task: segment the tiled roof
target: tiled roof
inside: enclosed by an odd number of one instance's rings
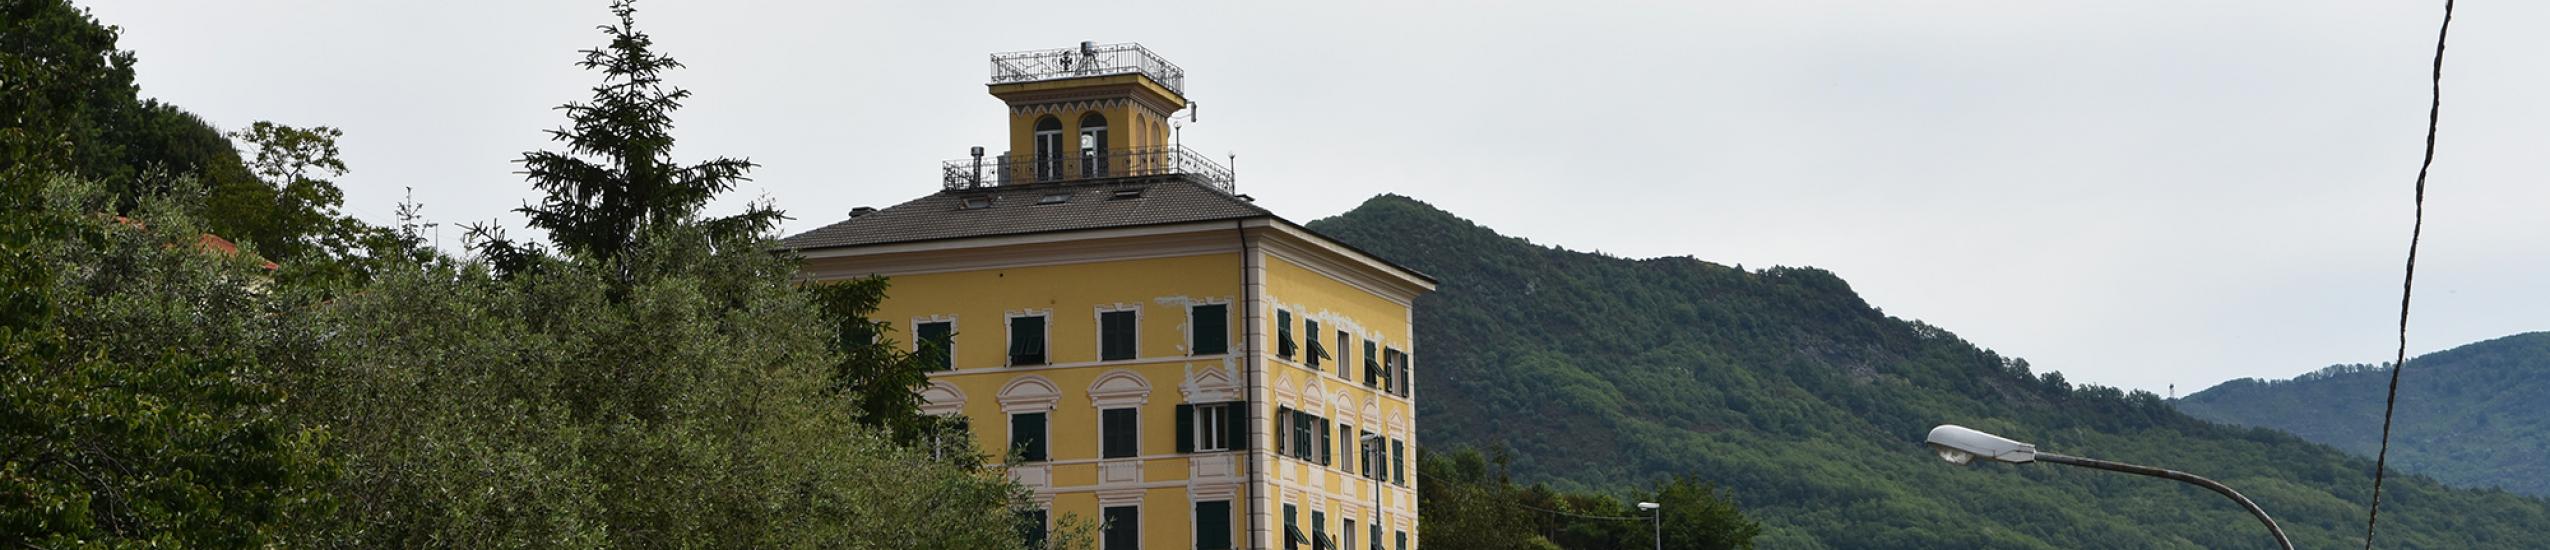
[[[1179,177],[1152,177],[943,191],[782,239],[781,248],[797,250],[1088,229],[1251,218],[1274,215],[1246,200]],[[989,201],[980,207],[967,208],[966,200],[977,198]],[[1138,195],[1119,199],[1120,191],[1138,191]]]

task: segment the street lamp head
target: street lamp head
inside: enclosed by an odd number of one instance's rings
[[[1359,438],[1361,441],[1370,442],[1386,439],[1383,434],[1375,433],[1368,433],[1363,435]]]
[[[1943,460],[1956,464],[1965,464],[1977,457],[2012,463],[2027,463],[2035,460],[2036,450],[2033,445],[2016,441],[1956,425],[1942,425],[1935,428],[1928,434],[1927,444],[1937,452]]]
[[[1649,502],[1640,502],[1636,505],[1639,510],[1655,510],[1661,507],[1660,504]]]

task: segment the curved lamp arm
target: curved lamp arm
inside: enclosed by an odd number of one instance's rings
[[[2036,461],[2056,463],[2175,480],[2201,486],[2230,498],[2254,516],[2269,529],[2274,538],[2284,550],[2293,550],[2293,546],[2278,524],[2261,508],[2249,499],[2225,485],[2200,476],[2173,470],[2043,452],[2038,452],[2033,456]]]

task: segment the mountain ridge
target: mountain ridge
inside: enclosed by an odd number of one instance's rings
[[[1618,491],[1674,473],[1693,473],[1733,490],[1748,516],[1764,522],[1763,547],[2201,548],[2264,543],[2251,518],[2221,498],[2176,483],[2045,465],[1949,466],[1924,449],[1920,439],[1933,424],[1957,423],[2036,443],[2047,450],[2193,471],[2231,484],[2268,507],[2303,546],[2359,545],[2371,463],[2281,432],[2219,425],[2181,414],[2157,395],[2072,383],[1918,321],[1885,316],[1829,271],[1799,266],[1743,270],[1690,257],[1627,259],[1534,245],[1400,195],[1382,195],[1309,228],[1443,280],[1417,307],[1419,413],[1429,446],[1503,447],[1511,450],[1517,477],[1567,487]],[[2387,492],[2381,542],[2394,547],[2522,547],[2550,523],[2550,503],[2504,493],[2450,489],[2414,476],[2399,476]]]
[[[2412,358],[2400,378],[2399,409],[2395,417],[2392,463],[2401,470],[2427,474],[2456,485],[2500,488],[2535,496],[2550,496],[2550,411],[2536,405],[2550,398],[2550,332],[2530,332],[2476,342]],[[2379,444],[2379,425],[2392,369],[2386,364],[2333,365],[2283,380],[2235,379],[2189,395],[2172,403],[2184,413],[2220,422],[2282,430],[2362,456],[2373,456]]]

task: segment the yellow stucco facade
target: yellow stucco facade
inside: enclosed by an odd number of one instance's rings
[[[1355,548],[1367,548],[1378,516],[1385,548],[1416,548],[1413,387],[1365,383],[1367,366],[1366,341],[1380,354],[1414,353],[1411,301],[1433,283],[1277,219],[1267,218],[1113,231],[809,253],[805,273],[815,281],[884,275],[892,286],[876,317],[893,325],[899,342],[918,352],[917,326],[946,322],[950,369],[932,373],[925,412],[966,416],[979,449],[996,454],[1013,450],[1015,415],[1043,415],[1043,459],[1009,461],[1011,475],[1035,491],[1051,527],[1067,516],[1100,522],[1106,508],[1135,508],[1139,514],[1139,548],[1313,548],[1287,544],[1291,530],[1343,544],[1348,521],[1356,527]],[[1282,410],[1315,415],[1324,430],[1342,424],[1398,443],[1382,463],[1395,475],[1369,478],[1353,435],[1329,435],[1325,465],[1278,441],[1293,419]],[[1246,414],[1225,450],[1197,450],[1194,422],[1180,422],[1181,405],[1236,403]],[[1103,457],[1102,410],[1133,410],[1135,453],[1122,458]],[[1136,317],[1132,358],[1103,359],[1101,314],[1129,311]],[[1046,358],[1039,364],[1014,364],[1013,319],[1042,316]],[[1199,503],[1226,503],[1227,547],[1199,540]],[[1226,343],[1220,353],[1196,350],[1199,311],[1220,311]],[[1309,329],[1315,323],[1329,355],[1314,369],[1307,360]],[[1189,430],[1183,453],[1179,442],[1182,423]]]

